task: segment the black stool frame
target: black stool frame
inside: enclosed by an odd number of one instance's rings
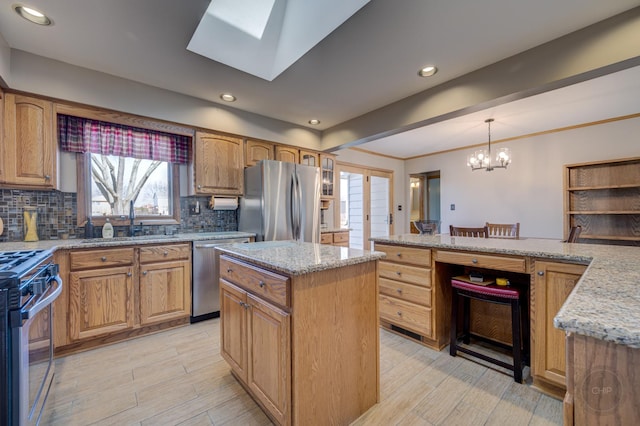
[[[452,299],[450,345],[450,355],[455,357],[458,351],[465,353],[513,371],[515,382],[522,383],[522,372],[524,365],[528,363],[529,353],[528,308],[525,290],[519,290],[519,299],[512,299],[494,295],[482,294],[458,288],[452,288]],[[502,344],[470,333],[470,303],[471,299],[511,306],[512,328],[512,346]],[[463,343],[469,344],[471,336],[481,339],[511,350],[513,358],[513,365],[458,345],[457,327],[460,298],[463,300]]]

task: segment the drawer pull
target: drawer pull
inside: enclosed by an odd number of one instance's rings
[[[402,313],[403,312],[399,311],[397,313],[398,316],[402,317]]]
[[[473,258],[472,261],[472,263],[477,264],[478,262],[479,261],[475,258]]]
[[[265,286],[265,282],[263,281],[259,281],[259,286],[262,288],[266,287]]]
[[[106,260],[107,262],[107,257],[106,256],[102,256],[101,259],[101,261],[105,262]]]
[[[164,251],[163,255],[166,256],[168,255],[168,251]]]
[[[231,268],[227,268],[227,273],[232,273],[232,269]]]
[[[396,271],[396,274],[399,276],[402,274],[401,271]]]
[[[146,276],[148,272],[149,271],[143,271],[142,274]]]
[[[401,257],[402,254],[400,253],[395,254],[398,256],[396,257]]]
[[[127,274],[128,277],[131,277],[132,275],[131,271],[130,273],[129,271]]]
[[[544,271],[539,271],[536,273],[540,276],[544,276]]]
[[[402,289],[398,288],[397,291],[399,294],[402,294]]]

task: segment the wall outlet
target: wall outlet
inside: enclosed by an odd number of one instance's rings
[[[450,206],[450,210],[453,211],[455,210],[455,204],[451,204]]]

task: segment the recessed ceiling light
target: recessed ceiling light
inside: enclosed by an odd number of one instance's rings
[[[220,97],[223,101],[230,102],[234,102],[236,99],[237,98],[233,95],[229,93],[224,93],[220,95]]]
[[[46,26],[52,23],[50,19],[45,15],[39,11],[33,8],[18,4],[14,4],[12,7],[16,13],[25,19],[33,23]]]
[[[307,122],[312,125],[316,125],[320,124],[320,120],[316,119],[311,119]]]
[[[432,76],[437,73],[437,69],[435,66],[429,65],[430,66],[426,66],[419,70],[418,75],[422,77],[428,77]]]

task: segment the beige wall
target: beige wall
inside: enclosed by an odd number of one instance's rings
[[[10,70],[10,64],[11,50],[0,33],[0,86],[7,86],[10,82],[9,78]]]
[[[640,144],[637,139],[640,132],[640,117],[627,120],[586,127],[518,140],[496,145],[511,147],[513,162],[507,170],[497,169],[491,172],[470,170],[466,165],[466,157],[472,150],[455,151],[406,161],[404,176],[397,175],[397,185],[403,184],[400,194],[404,195],[403,204],[407,204],[409,174],[441,170],[441,215],[443,232],[451,225],[470,226],[484,225],[485,221],[502,223],[521,222],[521,237],[563,238],[563,165],[576,163],[633,157],[640,157]],[[451,203],[456,205],[455,211],[450,210]],[[408,219],[408,211],[404,214]],[[399,200],[403,197],[396,195]]]

